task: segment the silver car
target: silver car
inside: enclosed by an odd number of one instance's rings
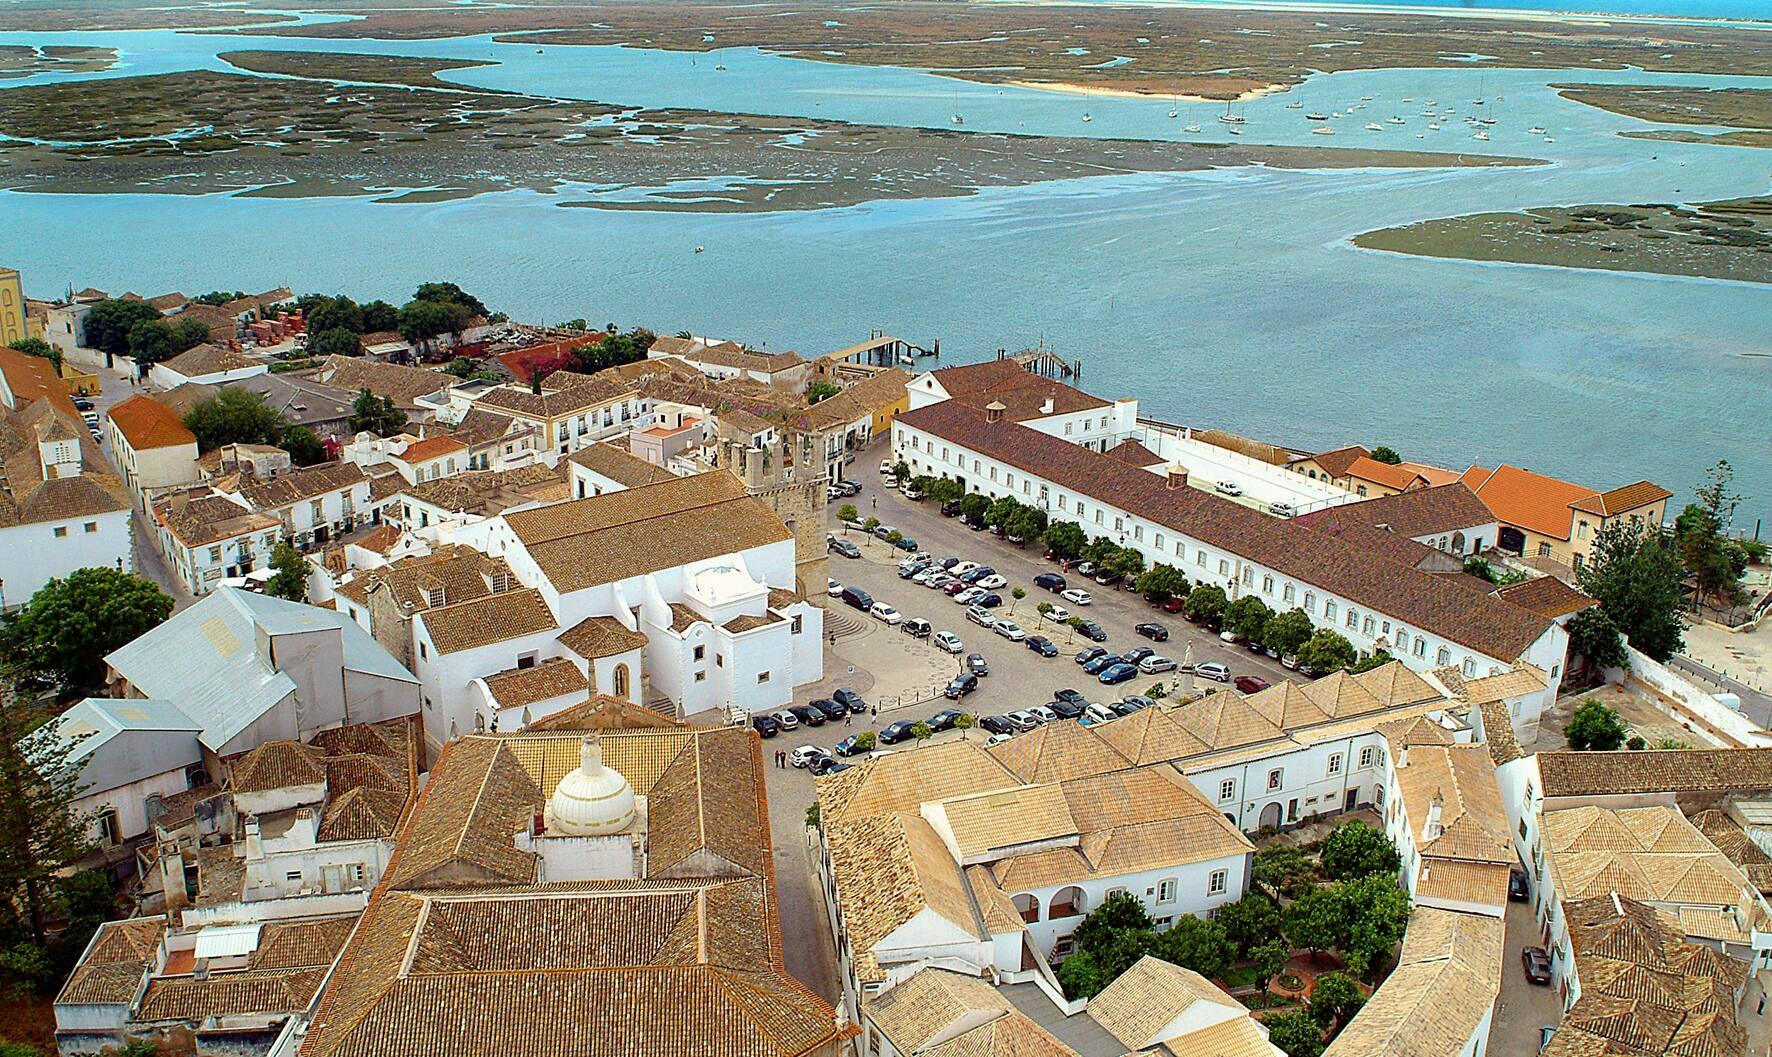
[[[1145,658],[1137,664],[1140,673],[1153,674],[1177,670],[1177,663],[1174,659],[1160,655],[1154,655]]]

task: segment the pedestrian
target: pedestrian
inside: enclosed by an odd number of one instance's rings
[[[877,705],[870,705],[870,716],[877,717]]]
[[[851,726],[851,713],[845,710],[844,717],[844,722],[845,726]]]

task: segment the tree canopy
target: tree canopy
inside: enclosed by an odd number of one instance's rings
[[[196,437],[200,451],[206,452],[225,445],[239,443],[277,445],[282,442],[288,424],[280,412],[268,404],[262,394],[234,386],[224,386],[217,390],[215,395],[194,405],[184,418],[184,424]]]
[[[113,355],[128,354],[130,331],[139,323],[160,318],[162,313],[144,301],[111,299],[95,303],[84,317],[83,326],[87,345]]]
[[[163,319],[144,319],[134,324],[130,329],[127,340],[129,354],[141,365],[157,363],[172,357],[175,353],[171,327]]]
[[[1322,1029],[1308,1011],[1294,1010],[1269,1015],[1263,1022],[1269,1033],[1269,1041],[1286,1053],[1288,1057],[1320,1057],[1325,1048]]]
[[[1256,595],[1243,595],[1228,604],[1224,611],[1225,628],[1247,640],[1261,642],[1267,624],[1274,616],[1272,609]]]
[[[1590,698],[1577,707],[1565,726],[1564,735],[1570,749],[1581,751],[1615,751],[1623,747],[1628,733],[1625,725],[1619,713],[1599,700]]]
[[[288,452],[294,465],[300,467],[313,465],[327,461],[328,453],[324,444],[312,430],[305,426],[295,425],[288,428],[283,435],[280,446]]]
[[[1370,456],[1374,461],[1391,465],[1399,465],[1403,460],[1399,453],[1389,446],[1380,445],[1371,450]]]
[[[59,371],[62,360],[61,350],[48,342],[38,338],[24,338],[10,343],[9,347],[16,351],[29,355],[50,360],[53,366]]]
[[[1186,598],[1185,613],[1193,621],[1209,621],[1221,618],[1229,601],[1222,587],[1215,585],[1199,585],[1192,588]]]
[[[1301,667],[1317,673],[1328,673],[1350,666],[1356,657],[1350,642],[1339,632],[1326,628],[1317,630],[1297,651],[1297,660]]]
[[[1069,560],[1080,556],[1086,543],[1086,536],[1082,528],[1074,522],[1062,521],[1049,524],[1042,536],[1047,546],[1056,557]]]
[[[1192,588],[1186,575],[1173,566],[1159,563],[1143,573],[1136,580],[1135,589],[1150,602],[1161,602],[1173,597],[1185,597]]]
[[[1229,938],[1222,924],[1189,914],[1177,915],[1170,928],[1155,935],[1149,946],[1149,953],[1168,962],[1193,970],[1208,978],[1222,977],[1237,958],[1237,947]]]
[[[1320,851],[1320,861],[1325,874],[1331,879],[1340,880],[1374,875],[1395,876],[1401,865],[1400,857],[1390,838],[1381,830],[1356,819],[1341,824],[1324,839]]]
[[[1222,905],[1218,909],[1213,920],[1223,927],[1227,937],[1237,949],[1239,956],[1246,956],[1253,947],[1278,934],[1280,930],[1280,914],[1275,904],[1259,892],[1251,892],[1236,902]]]
[[[350,427],[353,433],[368,431],[385,437],[400,431],[406,424],[406,414],[395,407],[390,397],[375,395],[369,388],[361,388],[353,401]]]
[[[1283,656],[1294,656],[1315,631],[1309,616],[1302,608],[1295,608],[1272,617],[1264,627],[1261,640],[1263,645]]]
[[[307,346],[307,353],[320,357],[335,356],[357,357],[362,355],[362,344],[358,334],[344,327],[334,327],[329,329],[309,332],[310,336]]]
[[[26,670],[54,676],[67,688],[97,687],[104,679],[104,656],[163,622],[172,611],[174,601],[149,580],[102,566],[73,570],[67,577],[52,579],[36,592],[6,627],[5,642],[14,662]]]
[[[1588,560],[1577,573],[1580,589],[1598,601],[1618,630],[1628,638],[1631,645],[1657,661],[1665,661],[1684,646],[1685,619],[1681,561],[1659,532],[1647,532],[1642,524],[1618,521],[1605,526],[1598,533]]]
[[[1625,645],[1617,627],[1603,608],[1595,606],[1574,614],[1570,619],[1567,628],[1570,638],[1570,651],[1586,660],[1588,664],[1601,668],[1629,669],[1630,665]]]
[[[280,598],[298,602],[306,602],[308,598],[308,564],[301,554],[288,544],[280,542],[273,549],[270,566],[274,574],[267,583],[267,593]]]
[[[455,283],[433,281],[422,284],[414,291],[413,300],[428,301],[459,306],[472,315],[488,316],[492,314],[486,305],[476,297],[468,293]]]

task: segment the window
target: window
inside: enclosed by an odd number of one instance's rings
[[[1222,558],[1219,562],[1218,570],[1220,575],[1229,575],[1229,568],[1228,561]]]
[[[1219,793],[1219,802],[1225,802],[1230,801],[1235,797],[1236,791],[1236,784],[1234,779],[1226,779],[1221,782]]]
[[[1244,566],[1242,572],[1242,580],[1245,585],[1253,586],[1254,580],[1254,576],[1253,567],[1249,566]]]
[[[1095,512],[1094,520],[1096,524],[1104,524],[1104,519],[1103,510],[1098,507]]]
[[[1177,881],[1173,879],[1165,879],[1160,881],[1157,887],[1157,901],[1161,903],[1174,902],[1177,892]]]
[[[1216,896],[1225,894],[1228,889],[1228,870],[1214,870],[1209,876],[1208,891],[1208,896]]]
[[[1446,647],[1440,647],[1436,654],[1436,665],[1443,666],[1450,664],[1450,650]]]
[[[706,676],[705,670],[695,672],[694,679],[695,683],[700,683],[705,682]]]
[[[1274,579],[1272,575],[1265,575],[1263,578],[1262,588],[1263,594],[1272,595],[1274,586]]]
[[[219,563],[222,559],[221,552],[222,548],[219,546],[213,546],[209,548],[209,561],[213,563]]]
[[[54,538],[65,538],[67,535],[67,528],[63,526],[53,528],[53,534]]]
[[[302,872],[299,870],[286,871],[286,881],[291,882],[300,882],[303,878]]]
[[[1396,644],[1400,650],[1406,647],[1408,642],[1408,633],[1402,629],[1398,629],[1396,636]]]
[[[1288,603],[1293,602],[1295,595],[1295,587],[1290,583],[1286,583],[1282,590],[1282,600]]]
[[[1337,604],[1333,601],[1325,600],[1323,611],[1325,620],[1332,622],[1336,614],[1337,608]]]
[[[1542,557],[1550,557],[1552,554],[1552,548],[1550,543],[1546,542],[1541,542],[1538,547],[1538,555]]]
[[[1414,641],[1413,646],[1413,652],[1416,657],[1421,658],[1425,658],[1427,644],[1426,639],[1418,636]]]
[[[1066,422],[1064,428],[1064,435],[1071,435],[1073,431],[1073,423]]]
[[[705,645],[695,645],[692,651],[692,659],[697,662],[705,660]]]
[[[419,648],[421,659],[428,658],[428,650],[426,644],[422,642],[419,643]]]
[[[803,628],[803,617],[796,615],[791,619],[791,635],[801,635]]]
[[[1074,938],[1070,935],[1063,935],[1054,940],[1053,953],[1055,957],[1068,957],[1074,950]]]
[[[715,659],[716,661],[716,667],[723,667],[723,654],[716,653]]]
[[[1347,612],[1345,622],[1345,626],[1350,629],[1354,629],[1358,627],[1359,620],[1357,610],[1350,608]]]
[[[1091,430],[1092,424],[1090,420],[1083,420],[1082,424],[1084,432],[1088,432]]]
[[[1365,635],[1370,636],[1374,633],[1375,625],[1374,618],[1369,615],[1363,618],[1362,626],[1362,630]]]
[[[1277,768],[1269,771],[1267,778],[1267,788],[1270,790],[1276,790],[1282,787],[1283,781],[1283,769]]]
[[[83,525],[83,531],[88,534],[96,533],[98,530],[98,522],[85,522]]]
[[[1343,755],[1340,753],[1334,753],[1329,756],[1327,764],[1327,775],[1332,776],[1338,775],[1342,772],[1343,762]]]
[[[1164,538],[1161,532],[1154,533],[1154,544],[1158,551],[1162,549],[1164,542]],[[1179,544],[1178,546],[1178,554],[1179,552]]]
[[[1202,567],[1206,566],[1207,558],[1205,550],[1196,550],[1196,565]]]
[[[759,672],[756,680],[758,684],[767,684],[770,680],[772,674],[768,671]]]
[[[1464,660],[1462,666],[1462,672],[1466,677],[1474,676],[1475,672],[1475,663],[1473,658],[1467,656]]]
[[[1374,760],[1374,749],[1370,745],[1361,749],[1359,757],[1359,765],[1362,769],[1372,767]]]
[[[1314,612],[1315,608],[1315,598],[1313,592],[1307,591],[1304,593],[1303,608],[1308,612]]]

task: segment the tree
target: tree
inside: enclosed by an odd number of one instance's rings
[[[871,536],[875,529],[879,527],[881,523],[878,517],[874,516],[870,516],[862,523],[863,530]]]
[[[1280,914],[1274,903],[1259,892],[1251,892],[1236,902],[1223,905],[1216,911],[1214,920],[1224,928],[1227,937],[1242,957],[1250,956],[1254,947],[1280,933]]]
[[[1325,1047],[1322,1030],[1309,1014],[1299,1009],[1270,1015],[1262,1022],[1268,1030],[1270,1042],[1291,1057],[1320,1057]]]
[[[172,331],[168,324],[160,319],[146,319],[135,324],[128,333],[128,353],[140,364],[158,363],[175,355]]]
[[[956,481],[946,478],[937,478],[924,490],[930,499],[942,504],[959,500],[963,494],[960,484]]]
[[[1264,646],[1282,656],[1294,656],[1315,631],[1309,616],[1302,608],[1295,608],[1270,619],[1263,630],[1262,641]]]
[[[397,328],[404,339],[414,344],[421,344],[451,330],[453,315],[446,305],[434,301],[422,300],[412,300],[398,310]]]
[[[1339,883],[1331,891],[1335,901],[1341,905],[1340,915],[1345,929],[1339,948],[1350,971],[1364,978],[1389,956],[1403,937],[1411,907],[1410,898],[1392,876],[1370,875],[1359,879]]]
[[[182,352],[208,342],[210,338],[210,327],[196,318],[175,318],[170,323],[172,341],[175,353]]]
[[[1149,930],[1153,924],[1142,903],[1121,891],[1110,896],[1087,915],[1074,931],[1073,936],[1078,947],[1088,949],[1098,945],[1100,936],[1110,931],[1120,929]]]
[[[1630,669],[1630,663],[1624,642],[1616,626],[1603,608],[1595,606],[1576,613],[1569,621],[1567,628],[1570,637],[1569,650],[1584,659],[1586,666],[1602,668]]]
[[[962,713],[955,718],[955,728],[962,730],[973,729],[976,725],[976,717],[970,713]]]
[[[1622,747],[1627,736],[1627,730],[1618,712],[1596,699],[1590,698],[1577,707],[1565,727],[1565,738],[1570,749],[1581,751],[1615,751]]]
[[[1271,844],[1257,850],[1251,871],[1252,879],[1258,884],[1277,894],[1295,898],[1314,883],[1314,869],[1309,859],[1294,846],[1279,844]]]
[[[267,592],[272,596],[298,602],[306,602],[308,598],[308,564],[299,552],[286,543],[278,543],[273,549],[270,566],[274,574],[266,585]]]
[[[1345,973],[1334,971],[1317,976],[1308,1004],[1308,1011],[1313,1019],[1325,1030],[1345,1024],[1358,1012],[1365,1000],[1357,983]]]
[[[984,516],[985,523],[993,527],[1003,527],[1021,506],[1013,497],[1003,496],[991,502],[986,509]]]
[[[369,388],[363,387],[353,400],[350,427],[354,433],[368,431],[384,437],[398,433],[406,424],[406,415],[394,406],[390,397],[377,397]]]
[[[1337,948],[1345,934],[1344,908],[1334,889],[1314,886],[1303,891],[1295,901],[1285,908],[1282,917],[1283,932],[1293,946],[1311,951],[1313,955]]]
[[[1370,456],[1374,461],[1391,465],[1398,465],[1403,461],[1399,453],[1387,446],[1381,445],[1371,450]]]
[[[1581,589],[1597,601],[1630,644],[1656,661],[1665,661],[1682,647],[1685,628],[1683,578],[1680,560],[1659,532],[1648,533],[1642,524],[1619,521],[1600,529],[1589,557],[1577,574]]]
[[[1191,620],[1199,622],[1208,622],[1220,619],[1228,603],[1226,594],[1222,588],[1215,585],[1200,585],[1194,587],[1187,596],[1185,607],[1186,616]]]
[[[885,536],[885,542],[895,548],[906,539],[903,532],[897,529],[893,529]]]
[[[1317,673],[1328,673],[1347,667],[1354,661],[1355,655],[1351,643],[1340,633],[1328,628],[1323,628],[1316,631],[1297,652],[1297,660],[1301,667]]]
[[[50,723],[30,729],[36,718],[34,710],[15,693],[9,671],[0,687],[0,906],[21,913],[37,949],[44,946],[49,918],[60,910],[56,878],[88,850],[88,818],[73,811],[71,803],[84,789],[79,780],[81,767],[72,757],[83,737],[60,738]]]
[[[912,725],[911,734],[919,744],[928,740],[933,735],[933,731],[926,722],[918,721]]]
[[[980,493],[969,493],[962,498],[961,503],[962,516],[968,521],[977,524],[983,521],[992,501]]]
[[[1271,938],[1255,945],[1249,949],[1248,956],[1265,995],[1273,977],[1282,972],[1292,952],[1281,939]]]
[[[1359,660],[1347,668],[1350,674],[1359,674],[1379,668],[1392,662],[1394,658],[1387,650],[1379,649]]]
[[[1017,604],[1027,596],[1027,592],[1025,588],[1018,586],[1011,589],[1012,597]],[[1013,614],[1015,606],[1011,606],[1011,611]]]
[[[1228,604],[1224,611],[1225,628],[1246,640],[1261,642],[1267,624],[1274,616],[1272,609],[1256,595],[1245,595]]]
[[[310,428],[298,425],[289,427],[284,434],[280,446],[290,454],[293,464],[298,467],[314,465],[326,461],[328,453],[324,444]]]
[[[1185,597],[1190,589],[1189,579],[1180,570],[1166,564],[1159,563],[1137,577],[1134,587],[1149,602],[1161,602],[1173,597]]]
[[[1087,562],[1091,563],[1098,569],[1104,569],[1120,548],[1111,540],[1105,536],[1095,536],[1084,549],[1082,556]]]
[[[1044,541],[1055,557],[1067,560],[1075,559],[1081,554],[1086,542],[1086,537],[1082,528],[1074,522],[1053,522],[1048,525],[1043,535]]]
[[[901,458],[896,461],[892,467],[893,474],[897,479],[901,483],[909,479],[910,475],[910,468],[907,462]]]
[[[200,450],[205,452],[229,444],[241,443],[275,445],[283,439],[287,425],[281,413],[267,403],[264,395],[248,390],[230,386],[220,388],[215,395],[194,405],[184,418],[184,424],[196,437]]]
[[[1111,982],[1102,978],[1102,974],[1093,957],[1085,951],[1078,951],[1067,958],[1056,970],[1057,979],[1067,999],[1092,998]]]
[[[357,357],[363,354],[360,338],[358,334],[342,327],[336,327],[331,329],[316,332],[310,330],[311,337],[307,344],[307,353],[317,356],[336,356]]]
[[[805,812],[805,824],[807,828],[814,829],[820,828],[821,822],[820,803],[815,799],[807,808]]]
[[[1719,460],[1717,464],[1705,471],[1706,483],[1697,488],[1695,493],[1701,506],[1708,512],[1721,531],[1728,531],[1742,497],[1733,491],[1732,486],[1734,474],[1733,468],[1727,460]]]
[[[487,316],[491,314],[486,305],[477,298],[467,293],[459,286],[452,282],[433,282],[422,283],[413,294],[413,300],[435,302],[460,306],[473,315]]]
[[[1005,525],[1006,534],[1015,541],[1038,540],[1048,526],[1049,518],[1045,511],[1024,505],[1019,505],[1016,513]]]
[[[128,352],[130,331],[141,321],[159,319],[162,313],[142,300],[113,300],[100,301],[88,311],[83,321],[86,344],[110,355],[120,355]]]
[[[104,656],[163,622],[172,610],[173,600],[150,581],[107,567],[78,568],[66,577],[50,579],[8,623],[4,636],[13,661],[25,670],[55,676],[68,689],[96,688],[103,680]]]
[[[1505,570],[1498,570],[1485,558],[1474,555],[1465,559],[1462,570],[1467,574],[1500,586],[1518,582],[1524,577],[1520,574]]]
[[[397,330],[398,324],[398,308],[384,300],[376,299],[361,305],[362,315],[362,325],[365,333]]]
[[[859,733],[856,737],[856,745],[858,750],[862,752],[871,752],[877,747],[877,735],[872,730]]]
[[[1106,568],[1125,577],[1134,579],[1142,573],[1145,567],[1145,560],[1143,554],[1135,548],[1125,547],[1118,549],[1108,557],[1105,563]]]
[[[365,333],[363,310],[350,297],[340,294],[320,302],[306,312],[304,318],[304,325],[309,333],[316,334],[334,330],[344,330],[354,335]]]
[[[1695,583],[1698,601],[1709,599],[1720,608],[1737,605],[1745,596],[1738,583],[1746,567],[1747,555],[1740,545],[1726,537],[1724,525],[1708,506],[1693,502],[1675,519],[1674,546],[1683,564]]]
[[[1372,875],[1395,876],[1401,865],[1400,857],[1393,843],[1383,831],[1357,819],[1343,823],[1324,838],[1319,855],[1324,874],[1335,881]]]
[[[807,395],[808,405],[813,405],[823,400],[836,395],[842,392],[841,387],[828,381],[819,381],[814,383],[808,388]]]
[[[845,531],[847,531],[847,523],[856,521],[859,517],[859,512],[856,506],[852,503],[845,503],[838,510],[837,515],[841,521],[845,523]]]
[[[1210,979],[1222,977],[1236,959],[1236,945],[1229,939],[1224,927],[1215,921],[1209,921],[1190,914],[1178,915],[1169,929],[1158,934],[1150,944],[1150,953],[1168,962],[1191,969]]]
[[[24,338],[17,341],[12,342],[9,347],[16,351],[32,356],[50,360],[53,367],[59,372],[62,361],[62,353],[60,349],[46,341],[38,338]]]

